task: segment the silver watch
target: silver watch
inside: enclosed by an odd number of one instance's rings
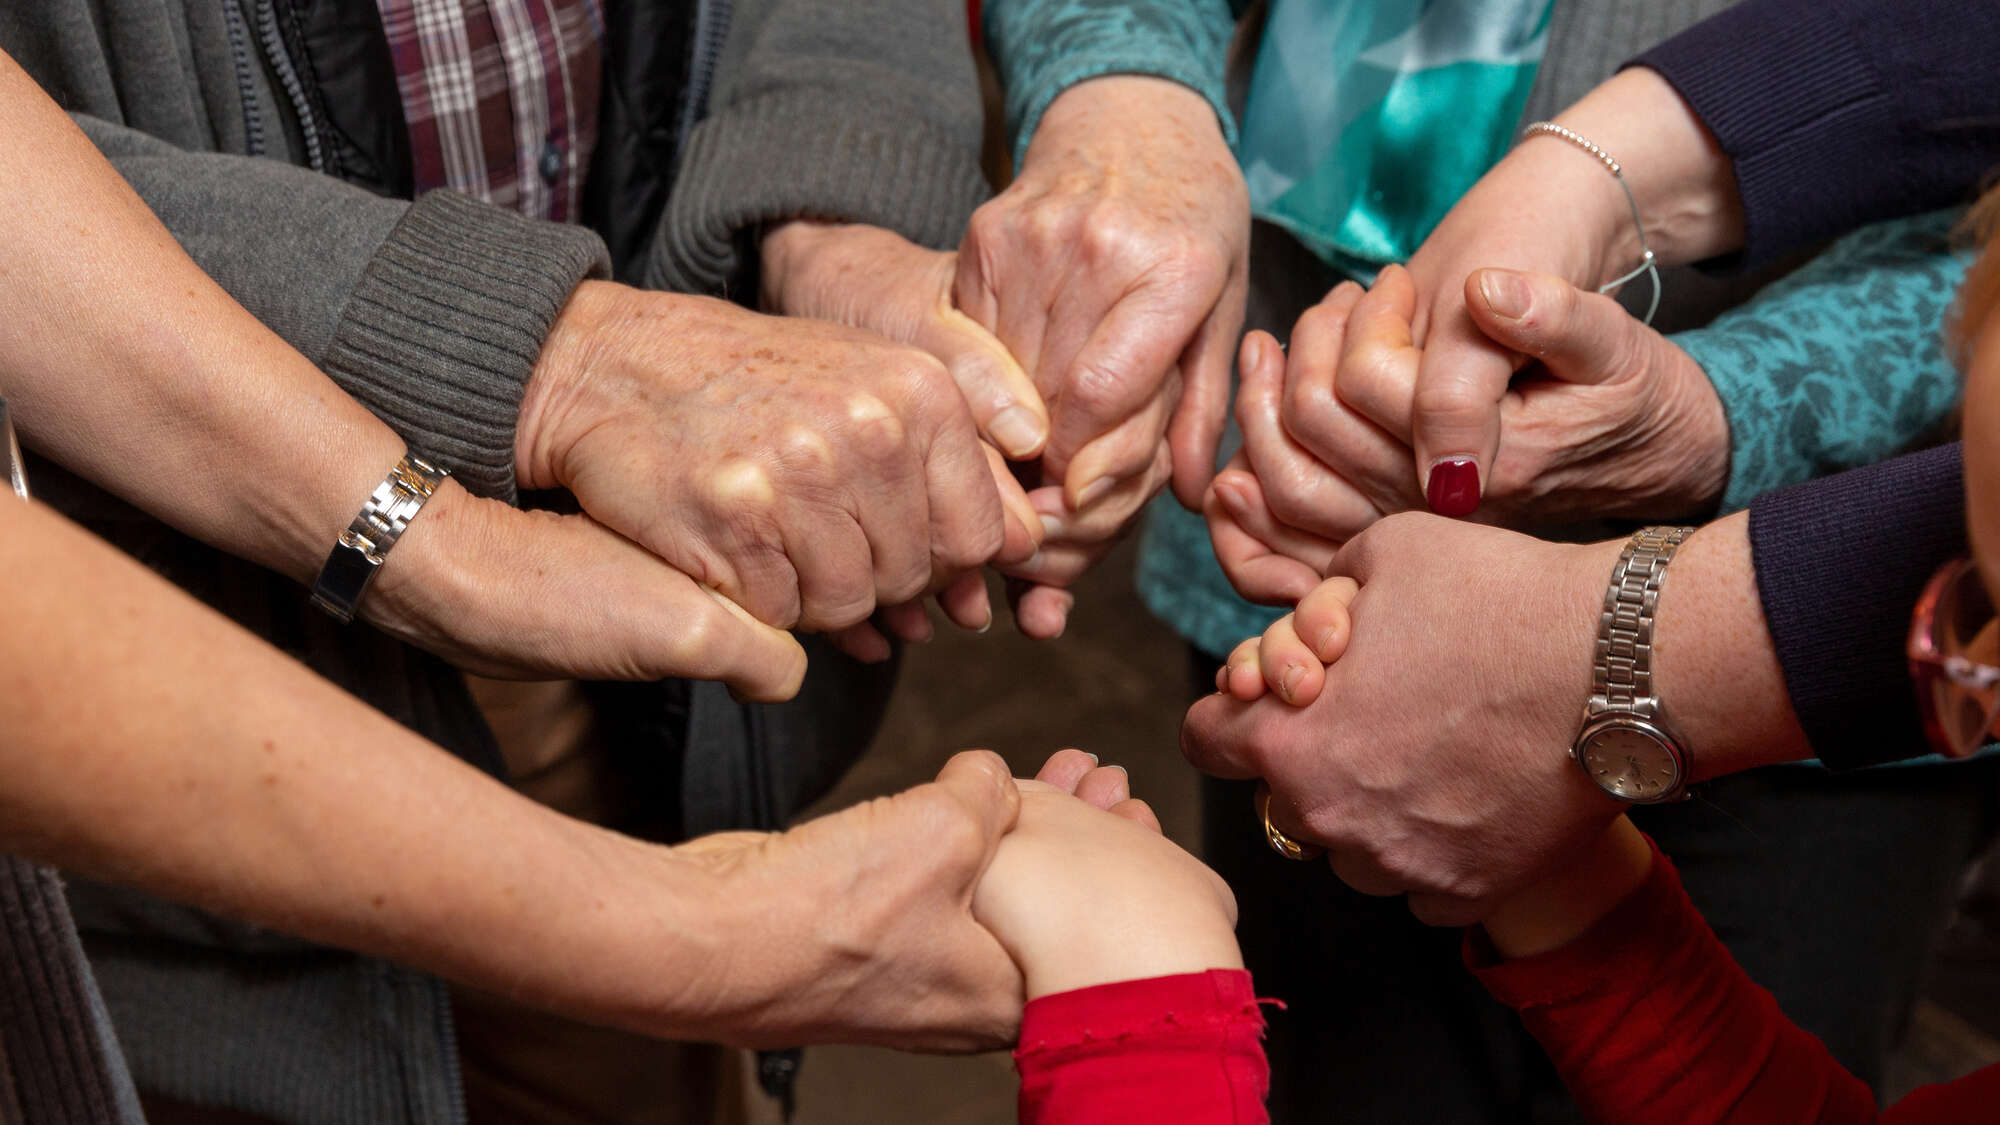
[[[1691,764],[1690,752],[1666,723],[1661,702],[1654,690],[1651,666],[1654,620],[1665,571],[1679,545],[1695,529],[1687,527],[1649,527],[1634,535],[1621,553],[1606,594],[1595,651],[1592,692],[1570,754],[1593,782],[1611,797],[1634,804],[1656,804],[1685,797]]]
[[[316,579],[311,601],[344,623],[351,621],[359,604],[389,552],[449,473],[407,453],[376,489],[348,527],[339,537]]]

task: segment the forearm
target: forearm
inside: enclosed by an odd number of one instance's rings
[[[1578,214],[1593,229],[1607,261],[1621,273],[1640,263],[1642,234],[1632,221],[1633,202],[1644,225],[1644,242],[1666,266],[1712,257],[1741,243],[1743,218],[1730,162],[1700,119],[1668,83],[1649,70],[1632,68],[1600,85],[1553,120],[1606,150],[1618,163],[1633,200],[1628,201],[1617,183],[1594,157],[1563,139],[1542,134],[1523,143],[1543,149],[1567,148],[1568,177],[1588,177]],[[1538,156],[1544,163],[1559,155],[1545,150]]]
[[[8,687],[0,696],[1,847],[90,876],[131,885],[318,940],[379,955],[589,1018],[676,1031],[671,999],[714,965],[699,941],[703,880],[665,852],[562,818],[422,741],[184,597],[134,563],[38,506],[0,502],[0,673]]]
[[[1734,167],[1745,217],[1741,262],[1755,264],[1869,223],[1965,202],[2000,156],[2000,95],[1983,78],[2000,43],[2000,9],[1956,0],[1753,0],[1732,7],[1644,54],[1636,62],[1671,81],[1712,131]]]
[[[402,451],[398,437],[243,310],[199,271],[149,211],[63,115],[12,64],[0,60],[0,101],[6,105],[7,144],[0,147],[0,176],[13,203],[0,218],[0,256],[14,281],[0,289],[0,359],[8,395],[26,443],[194,536],[302,579],[309,578],[334,538]]]
[[[1748,517],[1740,514],[1706,525],[1683,543],[1670,566],[1661,591],[1652,647],[1655,683],[1667,720],[1691,750],[1692,781],[1698,782],[1756,767],[1810,757],[1813,751],[1788,700],[1783,671],[1764,617],[1750,545]]]
[[[1670,864],[1623,819],[1598,849],[1579,856],[1578,871],[1524,892],[1518,906],[1572,914],[1570,926],[1527,936],[1544,940],[1522,942],[1521,918],[1487,923],[1492,947],[1468,939],[1467,960],[1496,998],[1518,1010],[1589,1120],[1647,1125],[1699,1121],[1724,1123],[1865,1122],[1876,1120],[1873,1096],[1864,1084],[1840,1068],[1819,1041],[1784,1018],[1772,997],[1748,978],[1688,901]]]
[[[1233,144],[1236,129],[1223,92],[1227,49],[1235,19],[1226,0],[1151,0],[1140,6],[1096,0],[998,0],[985,6],[985,33],[1005,91],[1008,132],[1019,164],[1049,104],[1078,83],[1110,75],[1146,75],[1181,83],[1207,100],[1225,137]]]
[[[448,191],[433,191],[413,203],[379,197],[334,178],[271,160],[183,150],[132,130],[80,117],[78,122],[191,257],[224,291],[326,373],[333,383],[392,426],[416,452],[447,468],[474,494],[511,500],[515,493],[513,438],[521,399],[552,323],[580,280],[604,272],[602,241],[585,228],[536,220]]]

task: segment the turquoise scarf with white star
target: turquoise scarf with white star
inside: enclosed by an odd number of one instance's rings
[[[1329,264],[1364,278],[1384,263],[1406,261],[1455,202],[1507,151],[1542,58],[1553,0],[1274,0],[1251,79],[1238,150],[1256,215],[1285,227]]]

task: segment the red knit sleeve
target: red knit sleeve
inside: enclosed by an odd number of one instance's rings
[[[1625,1125],[1773,1125],[1876,1122],[1877,1110],[1869,1088],[1838,1065],[1821,1042],[1786,1019],[1769,993],[1749,980],[1689,901],[1669,860],[1655,849],[1654,867],[1646,882],[1583,937],[1542,956],[1501,963],[1478,931],[1468,931],[1466,961],[1496,998],[1518,1010],[1590,1120]]]
[[[1261,1041],[1265,1023],[1247,971],[1213,971],[1117,983],[1052,995],[1029,1002],[1024,1013],[1020,1045],[1014,1056],[1022,1081],[1019,1105],[1020,1125],[1265,1125],[1269,1072]]]

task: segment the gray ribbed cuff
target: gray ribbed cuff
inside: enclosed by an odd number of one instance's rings
[[[974,209],[990,195],[976,148],[933,128],[912,127],[904,116],[893,129],[883,126],[881,113],[857,112],[854,106],[795,92],[745,102],[697,126],[690,137],[680,175],[644,268],[647,286],[684,292],[723,292],[746,281],[754,263],[743,261],[749,242],[739,244],[738,233],[771,221],[805,216],[882,226],[932,249],[955,248]]]
[[[142,1120],[137,1097],[82,951],[55,872],[9,856],[0,856],[0,989],[0,1122],[42,1125],[136,1125]]]
[[[588,230],[524,217],[453,192],[433,191],[417,200],[375,254],[343,312],[324,366],[331,377],[400,433],[415,453],[447,468],[473,493],[512,501],[516,494],[514,446],[517,420],[526,385],[556,316],[580,281],[609,273],[608,257],[600,239]]]

